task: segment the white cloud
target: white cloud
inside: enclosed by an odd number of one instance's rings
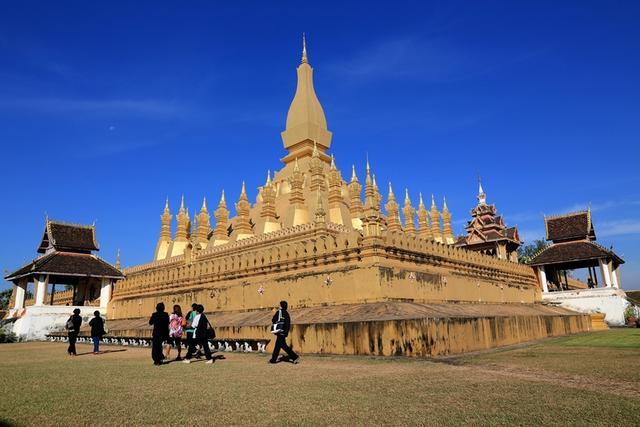
[[[185,107],[172,102],[160,100],[107,99],[81,99],[59,98],[21,98],[17,99],[6,99],[0,100],[0,110],[25,110],[47,114],[71,113],[116,114],[134,114],[161,118],[182,116],[189,112]]]
[[[622,219],[624,220],[604,221],[599,223],[595,233],[599,237],[605,237],[627,235],[640,233],[640,220],[636,219]]]

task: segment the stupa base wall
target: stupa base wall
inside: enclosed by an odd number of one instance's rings
[[[303,269],[274,271],[263,274],[227,279],[209,279],[205,276],[197,282],[152,288],[130,296],[116,287],[117,294],[109,305],[109,319],[144,317],[153,312],[157,303],[163,302],[169,311],[173,304],[179,304],[185,312],[194,302],[204,305],[206,312],[231,312],[276,308],[281,300],[287,300],[290,307],[305,308],[338,305],[368,304],[389,301],[408,301],[420,303],[458,303],[532,304],[540,301],[540,291],[535,285],[533,273],[528,269],[528,276],[515,275],[505,278],[466,272],[445,266],[429,265],[405,261],[386,260],[376,264],[349,263],[345,265],[324,265]]]
[[[484,350],[546,338],[591,331],[591,321],[589,316],[556,307],[547,307],[539,304],[521,305],[479,304],[420,304],[398,301],[393,302],[298,309],[291,310],[291,315],[294,323],[288,340],[296,351],[304,354],[366,355],[425,357],[436,357]],[[217,340],[272,340],[267,347],[268,353],[273,347],[273,335],[269,334],[272,310],[261,310],[252,312],[208,314],[210,321],[216,327]],[[109,323],[110,334],[115,336],[136,337],[149,337],[151,332],[145,319],[116,320]]]

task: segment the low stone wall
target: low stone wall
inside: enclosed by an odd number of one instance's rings
[[[293,326],[289,339],[296,350],[304,354],[368,355],[392,356],[435,357],[488,349],[556,336],[566,335],[589,331],[591,323],[589,316],[562,309],[538,305],[446,304],[422,304],[399,302],[364,304],[292,310]],[[271,309],[250,312],[208,314],[219,339],[252,340],[273,340],[270,331]],[[109,321],[110,334],[116,336],[150,336],[151,331],[145,318]]]

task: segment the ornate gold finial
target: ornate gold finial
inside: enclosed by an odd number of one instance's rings
[[[415,218],[415,210],[412,206],[407,187],[405,189],[405,193],[404,206],[402,210],[405,220],[405,232],[410,235],[414,236],[416,235]]]
[[[330,167],[332,170],[336,170],[335,158],[333,154],[331,154],[331,163]]]
[[[424,205],[422,193],[420,191],[419,196],[419,209],[420,207],[424,208]]]
[[[395,195],[394,195],[392,187],[392,183],[390,182],[389,181],[388,190],[388,198],[391,199],[395,199]]]
[[[182,194],[181,199],[180,211],[183,211],[183,213],[185,209],[184,204],[184,194],[183,196]]]
[[[225,191],[223,188],[222,190],[220,203],[222,204],[226,204],[225,195]]]
[[[319,157],[319,153],[317,147],[317,143],[314,139],[313,144],[313,148],[312,157]]]
[[[480,176],[478,176],[478,181],[479,187],[477,199],[478,199],[478,204],[481,205],[486,205],[486,195],[483,189]]]
[[[203,201],[201,209],[201,212],[207,212],[206,197],[203,197]]]
[[[300,170],[299,168],[298,157],[295,158],[294,168],[294,172],[299,172]]]
[[[167,195],[165,202],[164,212],[165,210],[165,212],[169,212],[169,199]],[[47,219],[48,221],[48,218]]]
[[[352,165],[352,173],[351,182],[358,182],[358,179],[356,174],[355,165]]]
[[[448,210],[446,199],[446,196],[443,196],[443,211],[445,210],[449,211]]]
[[[432,201],[431,206],[432,208],[436,207],[434,195],[432,192]]]
[[[246,198],[246,190],[245,181],[243,181],[242,184],[241,193],[241,197],[243,194]]]
[[[308,63],[307,51],[306,46],[306,37],[304,32],[303,31],[302,40],[303,44],[302,55],[301,63],[304,64],[304,63]]]
[[[115,268],[119,270],[121,269],[120,251],[119,247],[117,250],[116,262],[115,263]]]
[[[268,171],[266,183],[265,185],[270,185],[271,183],[271,173],[269,169]]]

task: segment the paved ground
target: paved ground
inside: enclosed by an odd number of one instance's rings
[[[20,425],[187,425],[199,424],[254,425],[417,425],[640,425],[640,328],[587,334],[574,337],[548,340],[531,345],[436,361],[399,358],[327,357],[305,356],[301,365],[287,364],[267,365],[267,355],[226,353],[227,360],[218,360],[214,365],[173,363],[160,367],[153,367],[148,349],[104,347],[106,353],[96,356],[90,354],[88,345],[79,346],[80,356],[73,358],[65,355],[65,345],[53,343],[0,344],[0,423]]]

